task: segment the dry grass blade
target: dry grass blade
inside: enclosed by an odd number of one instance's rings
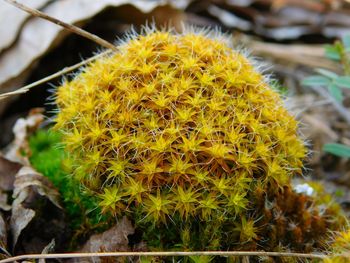
[[[77,258],[96,257],[115,257],[146,256],[166,256],[164,257],[173,256],[248,256],[271,257],[294,257],[301,258],[320,259],[324,259],[328,257],[323,254],[307,254],[301,253],[279,252],[252,251],[194,251],[192,252],[112,252],[90,253],[79,253],[45,254],[32,254],[17,256],[1,260],[0,259],[0,263],[14,262],[18,260],[41,259]]]
[[[98,44],[104,47],[112,50],[117,51],[117,50],[116,46],[101,38],[78,27],[75,26],[64,22],[48,15],[40,11],[21,4],[14,0],[4,0],[7,2],[15,6],[20,9],[33,15],[44,19],[63,27],[68,30],[74,33],[82,36],[93,41]]]
[[[15,95],[23,94],[29,91],[30,89],[47,82],[53,79],[63,75],[72,71],[93,61],[100,57],[101,57],[110,53],[111,53],[111,49],[101,53],[74,65],[69,67],[67,67],[55,73],[44,78],[27,85],[12,92],[11,92],[0,94],[0,101],[8,97]]]

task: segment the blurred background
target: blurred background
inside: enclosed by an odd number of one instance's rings
[[[349,188],[350,184],[350,162],[346,154],[331,154],[323,150],[326,143],[336,143],[349,146],[350,142],[350,88],[349,73],[350,27],[350,1],[340,0],[204,0],[197,1],[183,0],[176,1],[140,0],[101,0],[97,1],[85,0],[23,0],[18,1],[69,23],[74,24],[112,43],[122,37],[132,27],[137,31],[147,23],[154,22],[158,27],[171,26],[180,32],[183,24],[201,27],[217,28],[223,32],[228,33],[237,47],[246,49],[263,63],[267,63],[269,68],[266,74],[271,74],[276,80],[273,85],[286,97],[286,104],[301,122],[301,131],[308,141],[311,153],[306,165],[305,174],[323,182],[330,191],[334,193],[345,208],[350,206]],[[0,7],[0,93],[12,91],[56,72],[90,57],[103,49],[96,44],[42,19],[33,17],[1,0]],[[20,116],[26,116],[31,109],[39,107],[44,108],[48,116],[53,106],[48,103],[49,90],[58,85],[63,77],[58,78],[34,88],[25,94],[0,101],[0,148],[5,146],[13,139],[12,126]]]

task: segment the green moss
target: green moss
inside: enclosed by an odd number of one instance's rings
[[[73,236],[73,245],[78,240],[85,237],[94,230],[101,231],[109,225],[105,216],[102,215],[98,204],[97,198],[91,195],[86,189],[82,189],[81,184],[77,182],[74,178],[70,176],[71,165],[72,161],[68,155],[60,145],[61,136],[60,133],[49,130],[38,130],[29,140],[29,144],[31,152],[30,161],[33,167],[38,171],[50,179],[53,184],[60,192],[69,223]]]

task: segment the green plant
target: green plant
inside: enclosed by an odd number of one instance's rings
[[[182,34],[152,31],[121,44],[118,52],[98,60],[87,67],[71,81],[66,81],[57,91],[56,102],[59,110],[54,127],[62,132],[62,141],[73,160],[72,171],[74,180],[78,181],[97,196],[102,213],[114,216],[128,215],[143,232],[143,239],[147,241],[149,246],[158,249],[241,249],[254,250],[258,248],[277,251],[283,247],[299,251],[310,251],[320,247],[328,230],[337,229],[338,224],[329,219],[334,212],[329,205],[321,213],[311,197],[293,192],[290,180],[293,175],[301,174],[303,159],[307,151],[297,133],[297,122],[284,107],[281,99],[244,55],[232,49],[221,35],[212,38],[213,32],[201,33],[189,32]]]
[[[325,48],[325,56],[328,58],[341,64],[345,75],[350,75],[350,60],[349,56],[350,50],[350,35],[345,35],[342,39],[337,41],[332,45],[326,45]]]
[[[303,85],[308,86],[315,86],[313,87],[322,86],[327,87],[331,95],[340,103],[343,101],[343,97],[342,88],[350,88],[350,40],[350,36],[345,36],[342,41],[338,41],[333,45],[327,45],[325,48],[325,53],[326,57],[330,59],[340,63],[342,67],[344,73],[343,75],[339,75],[331,71],[325,69],[319,68],[314,70],[320,75],[315,75],[305,78],[302,82]]]
[[[325,144],[323,148],[324,151],[335,155],[341,157],[343,157],[350,158],[350,147],[342,144],[332,143],[328,143],[330,144]]]
[[[305,78],[301,83],[306,86],[318,87],[322,86],[327,87],[331,95],[336,99],[338,103],[342,104],[343,100],[343,95],[342,88],[350,89],[350,35],[346,35],[341,41],[336,41],[333,45],[329,45],[325,46],[325,56],[330,59],[338,63],[342,66],[343,74],[339,75],[335,73],[328,70],[322,69],[316,69],[316,72],[321,75],[316,75]],[[342,144],[334,143],[324,144],[323,151],[336,155],[336,156],[350,158],[350,147]]]

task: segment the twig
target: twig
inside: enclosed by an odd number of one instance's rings
[[[38,10],[29,7],[17,2],[18,1],[12,0],[3,0],[10,4],[15,6],[20,9],[35,16],[42,18],[60,26],[61,26],[70,31],[74,33],[82,36],[93,41],[98,44],[104,47],[112,50],[117,51],[117,50],[116,46],[101,38],[78,27],[64,22],[60,20],[50,16]]]
[[[287,257],[307,258],[318,259],[324,259],[328,257],[323,254],[309,254],[301,253],[279,252],[252,251],[205,251],[183,252],[168,252],[111,252],[89,253],[68,253],[46,254],[32,254],[16,256],[11,258],[0,260],[0,263],[14,262],[18,260],[39,259],[77,258],[92,257],[119,257],[142,256],[203,256],[254,256]]]
[[[27,85],[14,91],[1,94],[0,95],[0,101],[10,96],[21,94],[23,94],[27,92],[32,88],[42,84],[60,76],[70,72],[82,66],[87,64],[92,61],[95,60],[100,57],[108,54],[111,53],[111,49],[101,53],[74,65],[69,67],[65,67],[65,68],[55,73],[44,78]]]

